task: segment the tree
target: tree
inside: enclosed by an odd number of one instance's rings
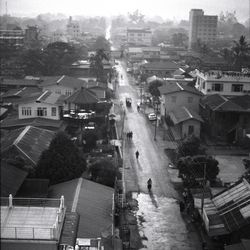
[[[150,94],[154,97],[158,97],[160,96],[160,92],[158,88],[159,87],[163,85],[161,84],[163,84],[161,80],[155,79],[157,80],[155,80],[151,82],[150,82],[149,86],[149,90]]]
[[[95,51],[102,50],[106,52],[110,51],[110,44],[108,40],[105,40],[107,39],[103,36],[98,36],[92,48]]]
[[[234,45],[232,48],[232,50],[234,58],[234,62],[233,64],[239,69],[237,70],[241,70],[244,65],[245,67],[248,63],[249,64],[250,55],[249,54],[250,49],[249,45],[246,40],[245,36],[241,36],[239,40],[240,41],[234,41]]]
[[[86,164],[85,159],[82,158],[78,149],[76,146],[68,137],[64,132],[59,132],[51,142],[49,148],[43,152],[40,158],[36,168],[35,176],[38,178],[48,178],[52,184],[70,180],[74,178],[80,177],[83,172],[86,168]]]
[[[99,160],[94,163],[90,166],[89,171],[91,175],[91,180],[111,187],[114,187],[115,182],[115,178],[120,176],[118,175],[120,175],[118,170],[113,162],[114,161],[112,161],[108,159],[102,159],[104,160]]]
[[[201,155],[196,155],[198,156],[189,157],[191,156],[181,158],[178,162],[177,165],[180,174],[184,180],[187,185],[193,186],[197,184],[196,180],[204,177],[204,170],[205,172],[205,179],[210,181],[211,182],[215,181],[216,178],[219,172],[218,161],[211,156]]]
[[[95,75],[96,76],[98,81],[105,82],[107,81],[107,76],[105,74],[103,64],[103,60],[109,60],[108,56],[105,53],[103,49],[100,49],[96,51],[95,55],[91,55],[90,60],[90,66],[91,70]]]
[[[97,139],[98,139],[95,131],[86,131],[83,136],[83,140],[85,141],[84,147],[84,151],[87,152],[89,152],[96,147],[96,143]]]
[[[140,13],[138,9],[136,10],[132,13],[128,13],[129,18],[131,22],[135,24],[144,23],[144,15]]]
[[[178,157],[195,156],[193,155],[204,154],[205,152],[203,148],[202,148],[200,143],[200,139],[194,136],[189,136],[185,138],[181,144],[180,143],[177,150],[178,154]]]

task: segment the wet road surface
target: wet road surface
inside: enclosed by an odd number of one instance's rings
[[[117,69],[119,73],[119,99],[123,101],[126,112],[124,131],[124,150],[123,148],[124,157],[126,192],[132,192],[132,197],[138,201],[138,210],[134,213],[137,218],[139,231],[144,247],[140,249],[184,250],[190,250],[201,249],[198,236],[191,224],[184,221],[179,209],[178,201],[179,197],[171,182],[167,169],[169,161],[161,148],[160,150],[154,139],[154,124],[148,120],[145,114],[141,112],[137,112],[137,103],[139,99],[138,93],[140,92],[137,87],[133,84],[133,80],[126,72],[123,66],[118,64]],[[125,104],[126,97],[131,97],[133,101],[131,108],[127,108]],[[147,189],[147,180],[151,178],[153,183],[151,194]],[[131,131],[133,132],[133,136],[132,140],[126,139],[126,133]],[[137,161],[134,153],[138,150],[140,154]]]

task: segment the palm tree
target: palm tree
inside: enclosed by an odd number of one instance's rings
[[[234,60],[233,64],[240,70],[241,70],[243,66],[247,65],[247,62],[250,56],[249,53],[250,49],[249,45],[246,40],[245,36],[242,35],[239,40],[240,41],[234,41],[234,46],[232,47],[233,57],[234,55]]]

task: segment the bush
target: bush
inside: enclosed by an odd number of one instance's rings
[[[100,160],[94,163],[90,166],[89,171],[91,175],[91,180],[92,180],[101,184],[106,185],[112,187],[114,187],[116,177],[119,178],[119,172],[118,170],[112,161],[108,159],[102,159],[104,160]]]

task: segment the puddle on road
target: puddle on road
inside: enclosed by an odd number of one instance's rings
[[[153,194],[149,195],[144,193],[133,193],[132,198],[138,201],[138,210],[134,211],[137,221],[140,236],[144,247],[140,249],[142,250],[146,249],[153,250],[191,250],[195,249],[191,242],[186,226],[182,218],[179,210],[179,206],[176,200],[172,198],[162,197],[157,197]]]

